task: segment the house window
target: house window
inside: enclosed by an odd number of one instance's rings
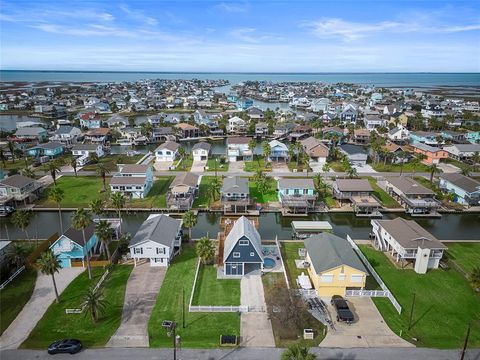
[[[322,275],[320,280],[325,283],[329,283],[333,282],[333,275],[331,274],[325,274],[327,275]]]
[[[303,189],[303,193],[304,195],[308,194],[308,189]]]
[[[136,190],[137,189],[139,190],[143,188],[140,186],[136,186]]]
[[[143,248],[134,248],[134,254],[143,254]]]
[[[240,258],[240,252],[233,252],[233,258]]]
[[[252,257],[256,255],[255,254],[254,252],[250,252],[250,256]]]
[[[156,253],[159,254],[166,254],[166,248],[156,248]]]
[[[352,275],[351,278],[351,282],[354,283],[361,283],[363,280],[363,275]]]
[[[249,240],[240,240],[239,243],[240,246],[248,246],[249,244]]]

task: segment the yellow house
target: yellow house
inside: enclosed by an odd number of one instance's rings
[[[395,116],[391,116],[389,120],[389,123],[391,123],[395,125],[400,125],[407,126],[408,121],[408,117],[404,112],[396,117]]]
[[[306,250],[306,260],[309,264],[308,273],[319,296],[330,297],[334,295],[345,296],[346,290],[359,290],[364,288],[366,284],[367,270],[350,245],[346,240],[330,233],[322,233],[317,235],[312,236],[304,241]]]

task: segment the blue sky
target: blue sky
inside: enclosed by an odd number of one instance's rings
[[[387,71],[480,72],[480,2],[476,1],[351,1],[213,1],[42,1],[4,0],[0,8],[0,69],[167,71],[310,72],[380,72]]]

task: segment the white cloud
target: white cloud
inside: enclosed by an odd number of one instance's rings
[[[225,12],[232,13],[240,13],[247,12],[248,9],[246,5],[235,4],[222,2],[215,7]]]
[[[271,40],[275,38],[271,35],[267,34],[259,34],[255,28],[236,28],[227,33],[235,39],[241,41],[254,44],[262,42],[266,40]]]
[[[135,10],[131,9],[127,6],[126,5],[122,5],[118,7],[127,15],[132,19],[145,23],[145,24],[153,26],[158,25],[158,20],[153,17],[152,17],[145,15],[143,11]]]

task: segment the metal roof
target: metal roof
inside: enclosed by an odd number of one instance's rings
[[[248,238],[262,260],[263,262],[263,256],[261,244],[261,239],[260,235],[257,230],[251,222],[244,216],[242,216],[236,221],[231,230],[227,236],[225,240],[224,249],[224,253],[223,260],[227,259],[230,254],[240,238],[244,237]]]

